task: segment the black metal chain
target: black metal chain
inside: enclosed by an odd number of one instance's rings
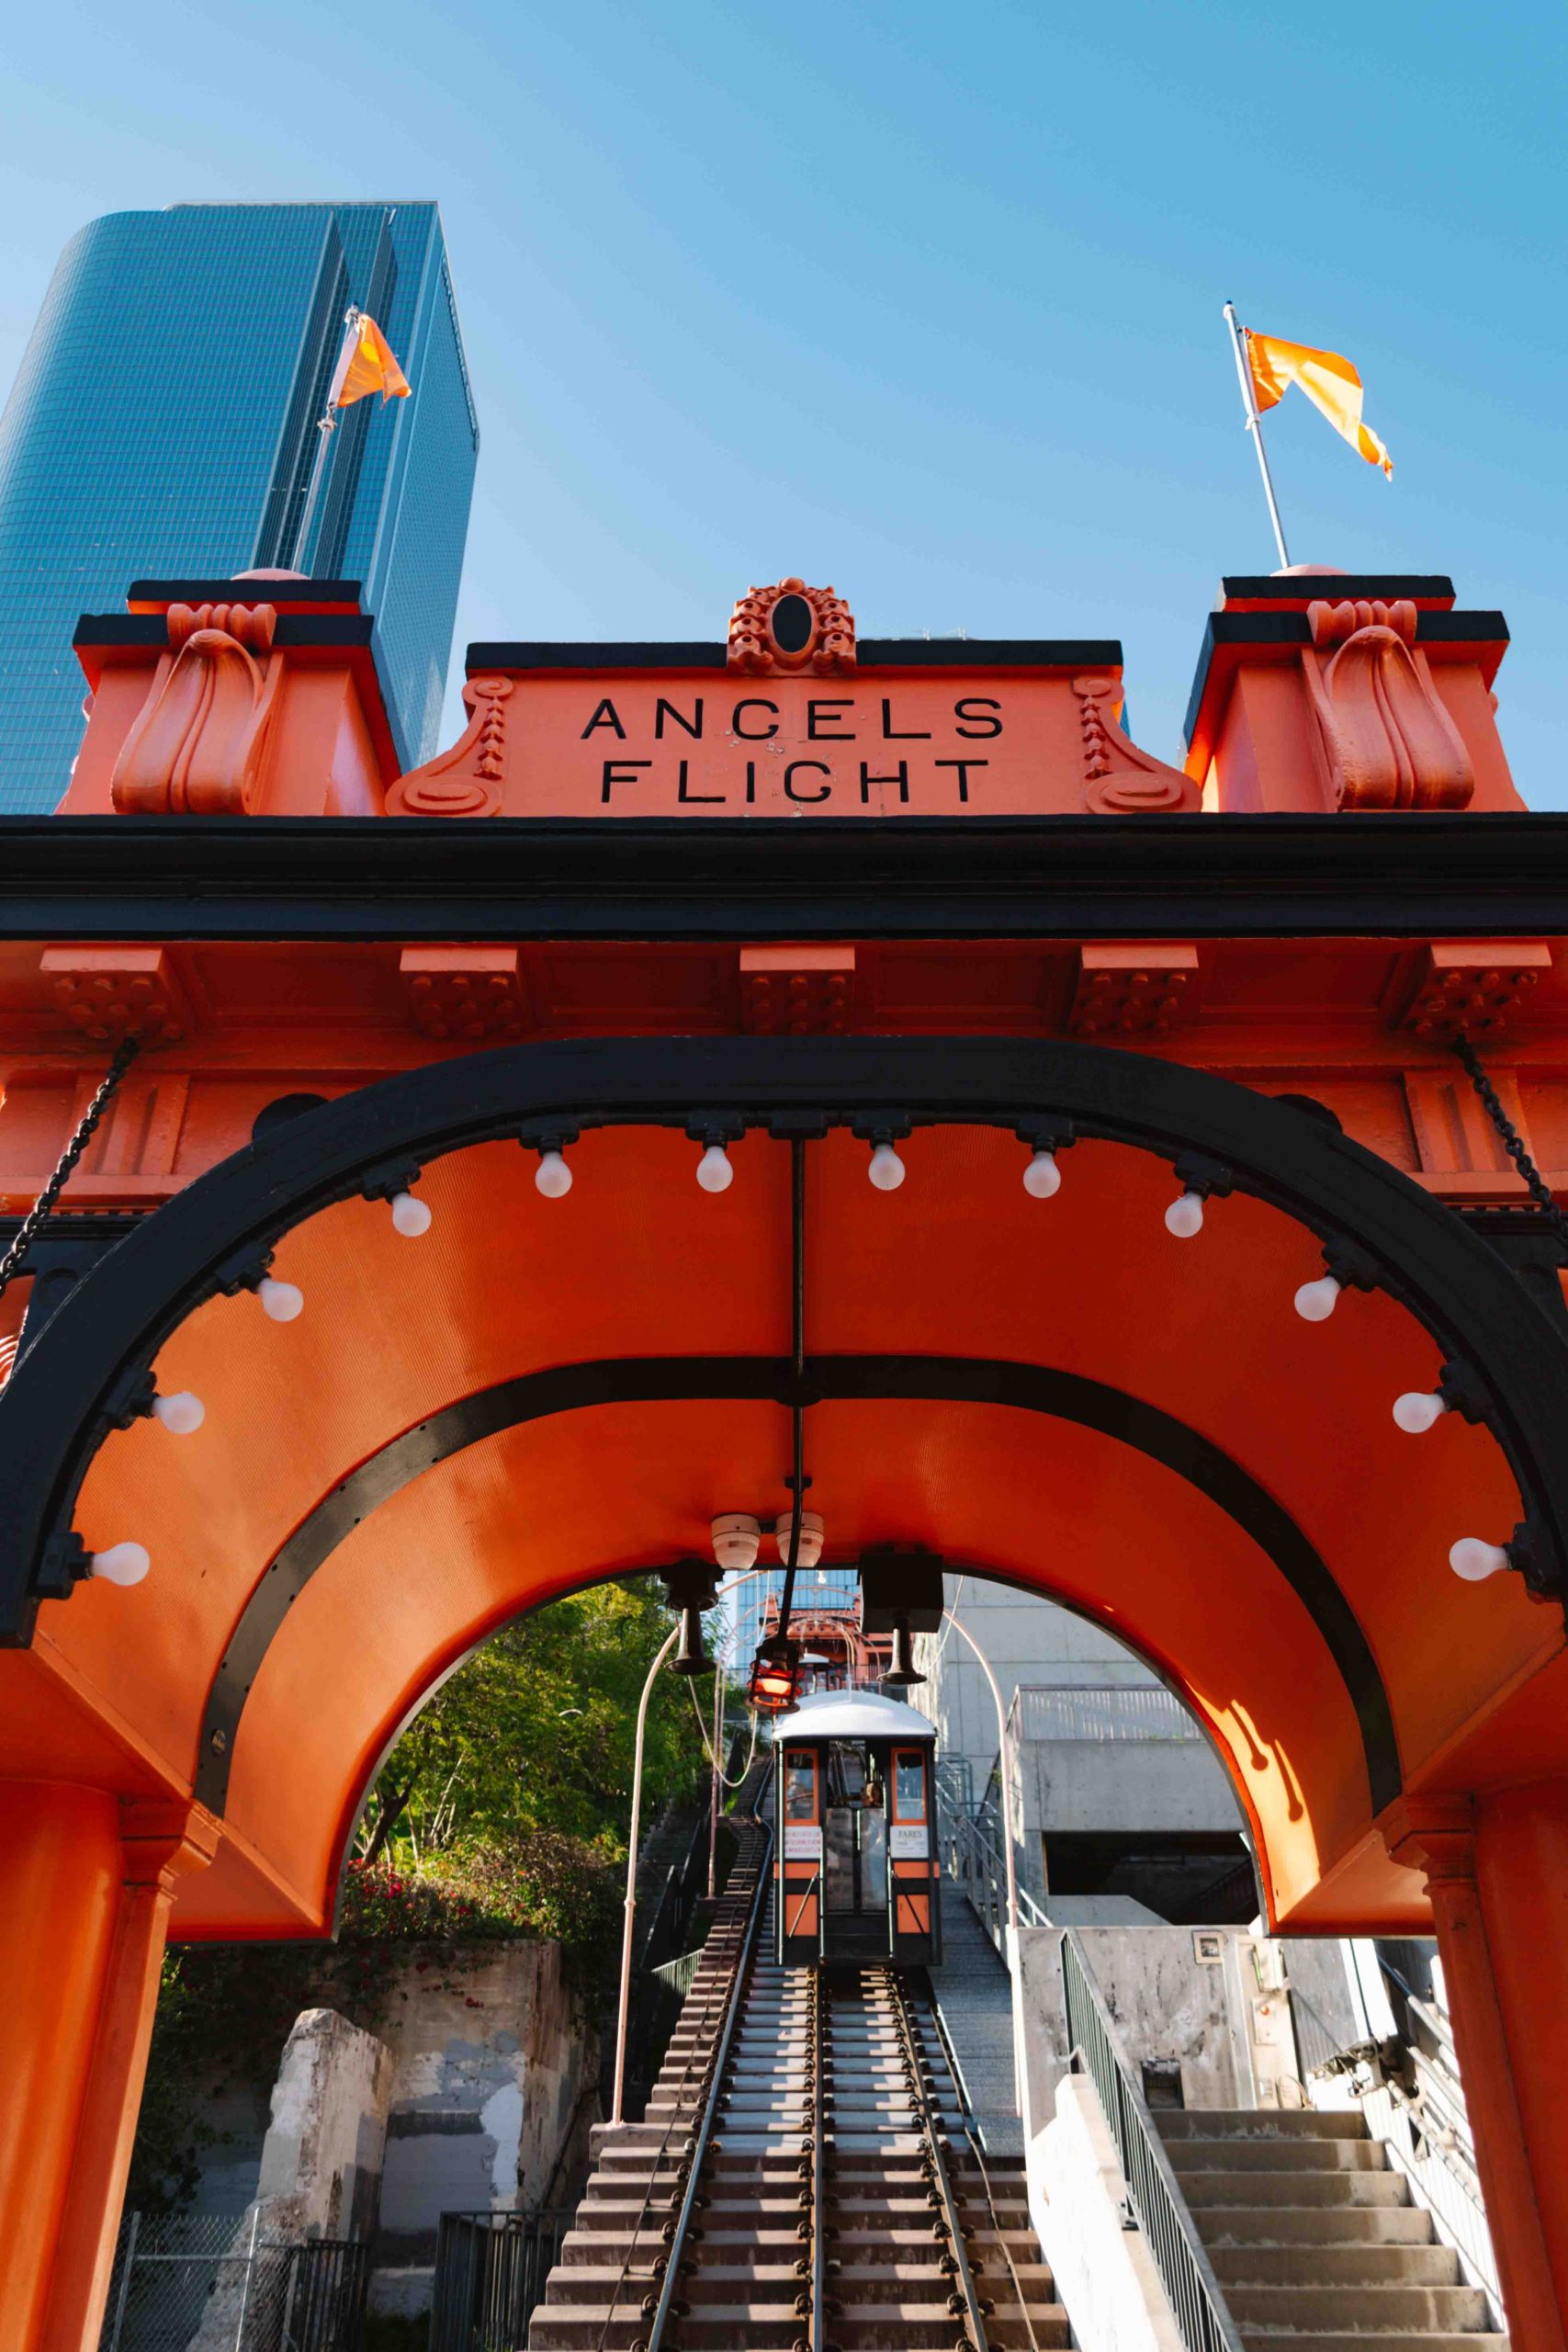
[[[1452,1049],[1459,1057],[1507,1154],[1523,1179],[1533,1200],[1544,1216],[1568,1263],[1568,1217],[1561,1209],[1509,1117],[1470,1039],[1461,1034],[1452,1039]]]
[[[121,1081],[141,1049],[139,1039],[128,1035],[117,1048],[104,1078],[60,1159],[53,1172],[0,1261],[0,1296],[17,1272],[34,1238],[47,1219],[101,1121]]]

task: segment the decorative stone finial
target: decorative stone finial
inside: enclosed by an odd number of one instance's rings
[[[731,670],[761,675],[792,674],[808,671],[826,675],[843,674],[853,669],[855,662],[855,627],[847,604],[831,587],[816,589],[793,575],[770,587],[751,587],[734,607],[728,632],[728,665]]]

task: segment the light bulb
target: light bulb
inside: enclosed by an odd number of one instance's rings
[[[431,1227],[433,1213],[428,1204],[405,1190],[396,1194],[391,1203],[391,1219],[397,1233],[408,1238],[416,1238],[425,1233]]]
[[[155,1396],[152,1411],[161,1425],[175,1434],[190,1434],[201,1426],[205,1418],[205,1407],[201,1399],[191,1392],[177,1392],[165,1396]]]
[[[301,1313],[304,1303],[303,1292],[295,1284],[266,1276],[259,1283],[257,1295],[264,1312],[274,1321],[281,1323],[292,1321]]]
[[[1061,1172],[1053,1151],[1043,1148],[1036,1150],[1023,1170],[1022,1179],[1024,1188],[1033,1198],[1043,1199],[1054,1196],[1060,1188],[1062,1181]]]
[[[718,1193],[728,1189],[733,1181],[734,1170],[724,1145],[713,1142],[705,1150],[698,1163],[695,1177],[700,1187],[710,1193]]]
[[[145,1547],[136,1542],[122,1542],[102,1552],[96,1552],[91,1556],[90,1569],[92,1576],[122,1587],[137,1585],[147,1577],[151,1566],[150,1555]]]
[[[1450,1566],[1456,1575],[1467,1581],[1479,1582],[1511,1566],[1509,1555],[1506,1548],[1472,1537],[1460,1539],[1451,1546],[1449,1556]]]
[[[1191,1238],[1201,1229],[1203,1223],[1203,1200],[1200,1193],[1189,1187],[1167,1207],[1164,1220],[1167,1229],[1177,1238]]]
[[[1296,1291],[1294,1297],[1295,1310],[1303,1318],[1311,1322],[1323,1322],[1333,1313],[1342,1286],[1338,1280],[1331,1274],[1326,1275],[1303,1284]]]
[[[824,1541],[824,1521],[820,1514],[807,1510],[800,1513],[800,1530],[796,1556],[796,1566],[808,1569],[816,1566],[820,1558]],[[776,1519],[774,1532],[780,1559],[787,1565],[793,1514],[785,1511]]]
[[[1394,1421],[1401,1430],[1413,1434],[1422,1433],[1430,1429],[1448,1409],[1445,1399],[1437,1392],[1408,1392],[1396,1398],[1392,1409]]]
[[[570,1191],[573,1181],[572,1171],[559,1150],[552,1148],[542,1153],[535,1178],[536,1188],[541,1194],[548,1198],[560,1198]]]
[[[903,1182],[907,1171],[904,1162],[890,1144],[883,1143],[876,1146],[871,1156],[868,1170],[870,1182],[877,1189],[887,1192],[897,1189]]]

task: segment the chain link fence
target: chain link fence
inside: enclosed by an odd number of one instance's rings
[[[360,2352],[369,2267],[369,2246],[348,2241],[278,2242],[265,2235],[259,2213],[155,2218],[130,2211],[122,2224],[98,2352]]]

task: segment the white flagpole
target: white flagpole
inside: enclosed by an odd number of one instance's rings
[[[359,331],[363,314],[352,304],[344,314],[344,337],[330,383],[327,405],[317,424],[319,442],[299,527],[295,536],[290,561],[293,569],[299,569],[313,525],[324,481],[332,439],[339,417],[333,396],[343,370],[344,358]]]
[[[1290,569],[1290,559],[1266,453],[1250,371],[1242,334],[1232,301],[1225,302],[1223,311],[1230,329],[1246,414],[1246,429],[1252,434],[1281,570]]]

